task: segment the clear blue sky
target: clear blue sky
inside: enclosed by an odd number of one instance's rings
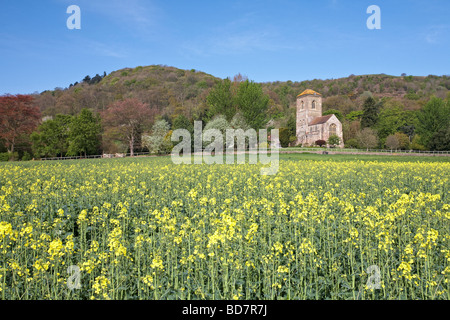
[[[57,87],[66,87],[88,75],[107,73],[121,68],[160,64],[186,69],[197,69],[221,78],[232,77],[238,72],[257,82],[340,78],[353,74],[365,74],[384,73],[392,75],[437,75],[450,74],[450,0],[318,0],[314,1],[282,0],[275,1],[229,0],[188,1],[158,0],[50,0],[30,1],[20,0],[4,1],[0,4],[0,94],[34,93]],[[381,30],[369,30],[365,24],[369,16],[366,12],[369,5],[378,5],[381,10]],[[70,15],[66,13],[67,7],[74,4],[81,8],[81,30],[69,30],[65,24]]]

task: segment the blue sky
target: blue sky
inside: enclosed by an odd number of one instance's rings
[[[288,0],[271,1],[233,0],[184,1],[160,0],[52,0],[31,1],[2,1],[0,8],[0,94],[34,93],[57,87],[66,87],[88,75],[108,73],[122,68],[160,64],[186,69],[197,69],[221,78],[232,77],[238,72],[257,82],[340,78],[351,75],[382,73],[393,75],[437,75],[450,74],[450,0],[357,0],[322,0],[310,1]],[[65,24],[69,16],[66,12],[68,5],[78,5],[81,10],[81,30],[69,30]],[[370,5],[378,5],[381,10],[381,30],[369,30],[365,24],[370,15],[366,11]]]

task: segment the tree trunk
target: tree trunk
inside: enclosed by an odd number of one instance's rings
[[[134,133],[131,137],[130,142],[130,156],[133,157],[134,155],[133,149],[134,145]]]

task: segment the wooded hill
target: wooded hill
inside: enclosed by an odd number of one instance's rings
[[[67,88],[57,88],[45,91],[35,96],[35,101],[44,116],[53,116],[59,113],[75,115],[83,108],[88,108],[94,111],[104,110],[108,105],[115,101],[133,97],[157,109],[160,115],[172,119],[183,113],[188,119],[204,119],[208,107],[205,100],[209,92],[221,79],[197,70],[184,70],[173,67],[158,65],[121,69],[106,75],[87,76],[84,80],[71,85]],[[334,109],[340,111],[344,116],[352,111],[361,110],[364,101],[369,94],[401,106],[406,110],[419,110],[433,95],[443,99],[450,95],[450,76],[439,76],[431,75],[424,77],[407,75],[393,76],[382,74],[372,75],[351,75],[345,78],[322,80],[318,79],[302,81],[278,81],[261,83],[263,90],[270,98],[268,114],[269,118],[282,120],[294,114],[296,96],[304,90],[309,88],[323,94],[323,111]]]

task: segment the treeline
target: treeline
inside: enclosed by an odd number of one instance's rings
[[[396,150],[450,150],[450,99],[444,99],[433,97],[419,110],[406,110],[400,102],[387,98],[376,98],[370,95],[363,102],[362,110],[353,111],[344,114],[337,110],[329,109],[325,113],[334,113],[342,121],[345,146],[351,148],[376,148]]]
[[[33,115],[33,119],[26,120],[28,124],[15,132],[14,139],[7,139],[7,130],[1,130],[0,135],[4,149],[8,149],[5,158],[12,160],[17,159],[27,160],[33,158],[97,155],[104,153],[128,153],[132,155],[136,152],[169,153],[174,144],[170,139],[173,129],[186,129],[193,134],[194,120],[201,121],[204,129],[220,129],[224,134],[226,129],[231,128],[246,130],[250,128],[258,129],[265,127],[268,121],[267,112],[269,97],[263,93],[261,85],[238,76],[233,81],[226,79],[218,83],[209,93],[205,102],[208,106],[207,111],[199,118],[188,118],[182,114],[170,118],[167,114],[160,114],[158,109],[135,98],[127,98],[113,102],[102,111],[94,111],[84,107],[77,115],[63,114],[47,117],[40,121],[41,114],[38,107],[33,104],[33,96],[6,96],[0,97],[0,117],[6,123],[12,123],[7,127],[11,127],[18,121],[25,121],[23,118],[15,120],[16,114],[26,114]],[[29,108],[33,109],[33,114],[25,110]],[[20,147],[16,153],[18,143]]]
[[[232,79],[219,79],[205,73],[194,70],[185,70],[164,66],[149,66],[123,69],[107,75],[86,76],[82,81],[64,89],[58,89],[31,96],[0,96],[0,148],[1,158],[23,159],[60,156],[149,151],[159,153],[167,151],[171,144],[167,140],[173,130],[181,127],[192,131],[194,120],[202,121],[203,128],[216,128],[224,131],[228,128],[279,128],[281,146],[295,145],[296,137],[295,101],[298,94],[309,87],[323,95],[323,114],[334,114],[342,121],[345,147],[368,148],[449,150],[449,78],[445,76],[414,77],[410,76],[395,77],[383,75],[355,76],[339,79],[291,82],[256,83],[239,74]],[[26,120],[22,115],[30,115]]]

